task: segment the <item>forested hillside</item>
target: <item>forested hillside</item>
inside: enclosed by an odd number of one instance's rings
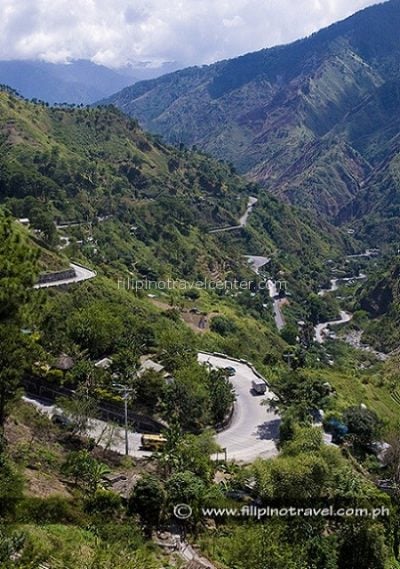
[[[383,349],[387,351],[398,350],[400,343],[400,271],[399,258],[390,259],[384,266],[380,265],[357,299],[358,307],[368,315],[370,321],[366,326],[365,339],[372,342],[379,349]]]
[[[184,552],[193,546],[194,558],[221,569],[262,569],[267,561],[273,569],[359,569],[386,569],[399,558],[396,493],[389,496],[380,490],[383,471],[390,488],[397,488],[398,453],[378,459],[381,440],[397,441],[398,401],[392,396],[400,382],[396,360],[385,363],[330,338],[317,341],[318,325],[337,318],[343,303],[349,302],[344,285],[337,297],[319,290],[334,274],[351,277],[365,267],[345,257],[362,247],[352,237],[302,209],[289,206],[239,176],[231,165],[211,158],[201,152],[170,147],[140,129],[137,122],[113,108],[71,108],[29,103],[5,87],[0,94],[0,305],[0,565],[8,569],[83,569],[194,569]],[[368,515],[275,517],[268,518],[213,516],[204,507],[241,508],[244,504],[304,508],[364,508]],[[181,503],[190,506],[191,517],[180,518],[175,508]],[[258,395],[252,380],[266,391]]]
[[[136,122],[112,108],[100,109],[49,108],[44,105],[32,104],[5,91],[0,94],[0,113],[2,144],[0,179],[1,199],[17,217],[28,217],[33,227],[43,231],[51,244],[57,239],[55,224],[72,223],[71,231],[79,238],[91,231],[106,248],[106,257],[99,255],[94,260],[110,264],[114,261],[127,265],[134,261],[144,261],[156,246],[158,251],[156,263],[165,261],[179,269],[176,276],[183,272],[194,274],[231,247],[229,236],[222,240],[208,233],[211,229],[235,224],[245,210],[249,196],[258,194],[258,188],[239,177],[227,163],[214,161],[205,155],[167,147],[153,137],[145,135]],[[262,232],[245,238],[244,243],[254,241],[247,251],[239,244],[236,253],[229,256],[237,263],[238,253],[270,253],[282,249],[296,257],[299,252],[308,250],[310,264],[319,261],[342,243],[342,237],[325,223],[308,219],[305,224],[300,214],[266,196],[261,203],[266,215]],[[106,237],[112,233],[114,238],[111,249]],[[253,231],[249,226],[244,232]]]

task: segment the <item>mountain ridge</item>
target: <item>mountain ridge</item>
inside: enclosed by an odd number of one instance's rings
[[[334,218],[358,192],[370,172],[371,148],[376,132],[368,132],[369,124],[364,120],[367,135],[372,140],[370,146],[362,144],[363,132],[346,132],[346,121],[351,114],[364,109],[365,113],[373,116],[382,90],[399,79],[398,60],[400,53],[397,30],[400,26],[400,1],[391,0],[365,9],[348,18],[306,38],[287,45],[266,49],[207,66],[188,68],[148,82],[140,82],[100,102],[115,105],[125,112],[136,117],[145,128],[165,137],[169,143],[195,145],[219,158],[231,161],[239,171],[280,197],[297,205],[305,206]],[[331,147],[317,170],[305,166],[293,183],[286,185],[285,176],[294,163],[300,164],[305,155],[320,145],[322,149]],[[337,180],[342,188],[340,192],[331,187]],[[376,130],[382,130],[382,124],[374,124]]]

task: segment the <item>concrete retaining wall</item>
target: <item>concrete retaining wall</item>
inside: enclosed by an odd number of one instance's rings
[[[76,273],[73,268],[69,268],[64,270],[50,273],[46,273],[39,275],[38,284],[48,283],[56,281],[61,280],[71,279],[76,277]]]

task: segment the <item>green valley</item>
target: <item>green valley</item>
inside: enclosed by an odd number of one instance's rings
[[[26,100],[7,85],[0,88],[0,568],[11,569],[396,569],[400,568],[400,410],[398,205],[399,1],[393,0],[363,11],[304,40],[202,67],[194,67],[131,86],[99,106],[54,104]]]

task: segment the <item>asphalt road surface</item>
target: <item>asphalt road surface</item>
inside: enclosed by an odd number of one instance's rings
[[[94,438],[98,445],[103,448],[105,447],[122,455],[125,455],[125,429],[117,425],[96,419],[91,419],[89,425],[86,435]],[[141,450],[141,434],[132,431],[128,431],[128,435],[129,455],[137,458],[141,458],[151,456],[152,452]],[[47,405],[32,398],[24,397],[24,401],[33,405],[39,410],[50,417],[56,414],[65,414],[61,409],[54,405]]]
[[[253,371],[247,364],[217,356],[213,356],[203,353],[198,353],[198,360],[203,363],[207,363],[216,368],[234,367],[237,373],[230,378],[236,394],[235,409],[232,420],[227,429],[217,434],[216,439],[219,445],[226,450],[228,460],[234,460],[245,463],[249,463],[260,457],[267,458],[272,457],[278,454],[275,442],[278,436],[280,418],[266,405],[261,403],[274,396],[268,388],[265,396],[257,396],[252,393],[252,379],[259,380]],[[86,434],[94,438],[99,446],[108,448],[121,454],[125,454],[124,429],[118,426],[96,419],[92,419]],[[129,446],[129,454],[138,458],[150,456],[150,452],[141,450],[140,446],[141,434],[129,430],[128,434]],[[24,400],[51,417],[62,411],[54,405],[47,405],[34,399],[25,397]]]
[[[285,322],[281,308],[281,300],[278,292],[276,283],[270,279],[267,281],[269,291],[269,295],[273,302],[273,311],[275,323],[278,330],[280,331],[284,328]]]
[[[249,263],[256,274],[259,274],[261,268],[269,263],[271,259],[269,257],[261,256],[248,255],[244,256],[246,257]]]
[[[254,206],[258,202],[257,198],[253,197],[249,197],[248,201],[248,205],[244,214],[239,218],[239,224],[234,226],[230,226],[222,228],[210,230],[209,233],[217,233],[231,231],[241,229],[247,225],[248,218]]]
[[[340,319],[328,322],[318,324],[315,328],[315,339],[317,343],[322,344],[325,342],[326,336],[330,326],[340,325],[349,322],[352,318],[352,314],[348,313],[344,311],[340,311]]]
[[[252,379],[259,380],[250,367],[246,364],[237,362],[233,360],[204,353],[198,353],[198,360],[203,363],[208,363],[216,368],[234,367],[237,373],[230,378],[235,390],[237,399],[235,405],[235,410],[232,421],[228,428],[216,436],[217,442],[222,448],[226,448],[228,460],[235,460],[239,462],[249,463],[260,457],[267,458],[272,457],[278,454],[275,442],[278,436],[280,418],[266,406],[261,403],[274,396],[268,388],[264,396],[252,395]]]

